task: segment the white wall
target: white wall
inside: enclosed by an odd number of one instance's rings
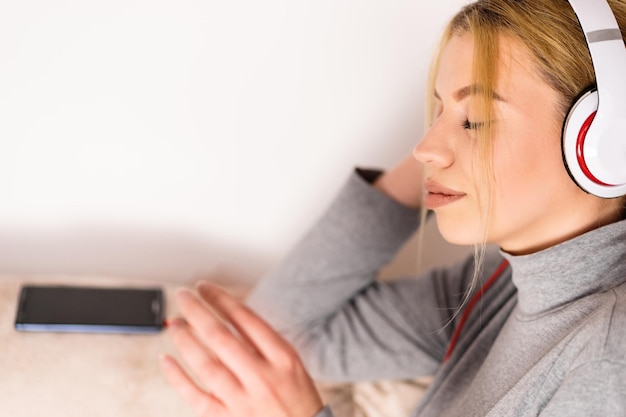
[[[3,0],[0,5],[0,272],[122,274],[185,280],[216,265],[231,265],[244,275],[256,276],[274,265],[326,206],[354,164],[388,167],[411,149],[423,130],[423,88],[430,55],[446,20],[465,1],[365,0],[111,0],[107,1],[41,0],[22,2]]]

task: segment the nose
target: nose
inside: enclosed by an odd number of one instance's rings
[[[446,132],[445,128],[439,121],[435,121],[427,131],[423,137],[413,150],[413,155],[416,160],[426,165],[438,168],[445,168],[450,166],[454,161],[454,154],[451,143],[452,132]]]

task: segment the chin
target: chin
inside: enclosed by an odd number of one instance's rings
[[[473,245],[483,243],[484,238],[482,227],[476,227],[481,224],[477,220],[472,221],[465,219],[455,219],[455,220],[444,218],[446,217],[437,215],[436,218],[438,229],[443,238],[449,243],[457,245]]]

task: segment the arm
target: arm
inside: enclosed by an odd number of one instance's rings
[[[399,248],[416,230],[419,219],[417,208],[421,197],[421,166],[410,155],[387,173],[369,170],[358,170],[351,176],[325,214],[293,250],[284,262],[258,285],[248,299],[248,303],[266,315],[275,326],[282,327],[279,316],[287,312],[290,324],[296,322],[294,315],[302,316],[304,322],[308,322],[322,300],[316,301],[315,305],[302,305],[295,311],[291,308],[290,297],[299,298],[308,285],[324,283],[322,291],[329,292],[334,282],[343,287],[340,277],[348,280],[350,275],[356,280],[357,288],[370,282],[381,267],[388,263]],[[328,303],[325,307],[331,311],[339,307],[327,297]],[[279,300],[286,301],[275,309],[270,305]],[[355,289],[345,288],[351,294]]]
[[[415,231],[419,219],[416,211],[402,206],[373,188],[371,183],[379,173],[371,171],[359,171],[352,175],[324,215],[295,247],[281,264],[258,284],[248,299],[248,303],[261,313],[279,330],[288,333],[290,328],[307,325],[316,319],[336,311],[348,299],[373,281],[379,269],[390,261],[397,250]]]
[[[443,330],[446,321],[459,305],[459,300],[447,294],[463,294],[464,287],[457,277],[468,275],[464,268],[452,273],[434,272],[419,280],[408,280],[386,283],[376,282],[379,269],[390,261],[396,252],[417,229],[419,221],[418,211],[403,204],[414,206],[421,191],[414,192],[408,184],[419,181],[419,169],[407,159],[387,174],[376,178],[374,188],[365,180],[371,173],[354,174],[326,213],[297,246],[281,266],[259,283],[247,301],[297,347],[311,373],[319,379],[350,380],[367,378],[406,377],[432,373],[440,362],[449,338],[448,328]]]

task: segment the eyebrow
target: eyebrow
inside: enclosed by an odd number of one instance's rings
[[[482,86],[478,84],[473,84],[461,88],[454,92],[453,96],[456,101],[460,101],[467,97],[471,95],[478,94],[487,94],[486,89]],[[491,97],[495,100],[505,102],[505,100],[498,94],[494,91],[491,91]],[[434,95],[437,99],[442,100],[435,88]]]

